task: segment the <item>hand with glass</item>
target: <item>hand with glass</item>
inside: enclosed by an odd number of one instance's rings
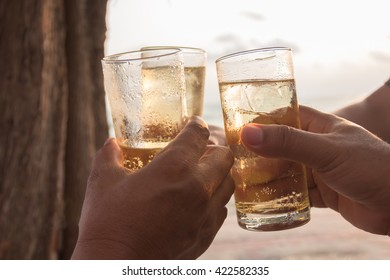
[[[232,154],[228,148],[216,145],[208,146],[209,136],[207,125],[199,118],[194,118],[177,136],[170,140],[156,157],[141,169],[133,170],[123,167],[123,155],[120,149],[120,140],[109,140],[96,156],[88,184],[80,225],[80,233],[73,259],[147,259],[196,258],[208,248],[226,216],[226,204],[233,192],[234,184],[229,175],[233,162]],[[329,207],[338,211],[354,225],[367,231],[385,235],[389,233],[390,211],[389,207],[390,195],[388,191],[390,154],[389,145],[363,128],[338,117],[301,106],[299,119],[303,130],[294,125],[273,124],[269,122],[244,124],[237,137],[248,150],[265,158],[279,159],[306,164],[309,168],[308,179],[310,200],[313,206]],[[390,115],[386,105],[390,103],[390,86],[383,86],[366,100],[339,111],[340,115],[361,123],[368,129],[374,131],[384,139],[390,139]],[[378,113],[383,125],[379,124],[372,112]]]
[[[250,124],[244,127],[241,134],[241,138],[246,147],[253,152],[268,158],[281,158],[304,163],[309,169],[309,190],[311,204],[316,207],[328,207],[338,212],[348,221],[356,227],[375,234],[389,235],[390,231],[390,145],[360,126],[331,114],[326,114],[310,108],[301,106],[300,111],[303,130],[298,130],[287,126]]]
[[[291,228],[307,223],[310,218],[310,208],[306,180],[306,169],[301,163],[276,158],[270,159],[259,156],[247,149],[241,140],[240,133],[244,126],[249,123],[266,124],[281,124],[300,129],[299,115],[293,70],[291,50],[287,48],[266,48],[237,53],[225,56],[216,61],[219,86],[224,119],[227,144],[236,158],[231,173],[235,183],[235,198],[238,222],[241,227],[248,230],[265,231],[279,230]]]
[[[184,84],[184,71],[181,49],[154,49],[109,56],[103,60],[103,66],[106,91],[109,97],[117,140],[109,139],[96,156],[88,183],[80,221],[78,241],[72,259],[195,259],[207,249],[227,215],[226,205],[232,195],[234,186],[229,174],[233,159],[228,148],[209,144],[209,131],[206,123],[199,117],[193,116],[187,124]]]
[[[228,148],[214,145],[207,145],[209,133],[206,123],[198,117],[193,117],[175,139],[171,142],[146,166],[136,171],[131,171],[123,166],[123,156],[117,140],[109,139],[96,155],[88,183],[79,226],[79,235],[76,247],[72,259],[196,259],[208,248],[227,215],[226,205],[232,195],[234,186],[229,174],[233,159]]]

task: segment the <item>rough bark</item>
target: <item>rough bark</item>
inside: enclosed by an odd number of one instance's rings
[[[68,135],[66,147],[65,213],[66,217],[66,225],[64,235],[64,248],[62,257],[67,259],[71,256],[78,233],[78,223],[87,180],[92,160],[97,148],[101,147],[108,135],[108,129],[105,111],[103,80],[101,66],[101,62],[104,52],[106,0],[67,0],[66,5],[67,40],[66,45],[69,85],[68,128]]]
[[[0,0],[0,83],[0,259],[42,259],[69,258],[77,233],[77,225],[92,157],[96,150],[104,141],[108,134],[105,116],[104,97],[100,60],[103,55],[103,44],[105,32],[105,21],[106,1],[80,0]]]
[[[66,75],[64,18],[62,2],[49,0],[7,1],[0,2],[0,74],[0,213],[0,258],[15,259],[39,259],[56,258],[59,244],[62,210],[61,199],[64,177],[64,157],[66,134],[67,102],[67,88]]]

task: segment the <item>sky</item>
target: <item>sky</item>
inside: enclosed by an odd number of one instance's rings
[[[215,109],[219,102],[219,97],[215,66],[215,60],[224,55],[238,51],[271,46],[286,46],[292,48],[294,56],[294,65],[298,99],[300,103],[326,111],[331,111],[363,98],[378,87],[390,77],[390,19],[387,0],[334,0],[320,1],[298,0],[117,0],[109,0],[107,8],[107,37],[105,45],[105,54],[111,54],[138,49],[149,45],[174,45],[200,47],[206,50],[208,54],[205,101],[205,119],[220,125],[221,114]]]

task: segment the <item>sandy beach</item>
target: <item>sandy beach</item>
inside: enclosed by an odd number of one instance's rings
[[[354,260],[386,260],[390,259],[390,241],[388,236],[382,236],[370,234],[356,228],[348,223],[337,213],[329,209],[324,209],[312,208],[312,217],[309,223],[301,227],[284,231],[270,232],[253,232],[241,229],[237,224],[233,201],[230,201],[228,205],[229,212],[227,219],[210,247],[199,259],[213,260],[230,259],[228,260],[236,259],[240,260],[245,259],[251,260],[256,259],[279,260],[286,260],[290,259],[301,260],[319,259],[328,260],[341,260],[345,259]]]

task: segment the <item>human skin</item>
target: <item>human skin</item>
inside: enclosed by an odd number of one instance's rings
[[[384,85],[376,90],[371,94],[362,100],[340,109],[334,113],[339,116],[347,119],[362,126],[386,142],[390,143],[390,112],[389,108],[390,100],[390,86]]]
[[[301,130],[281,125],[269,125],[249,124],[242,129],[241,140],[248,149],[264,157],[281,158],[303,163],[309,168],[309,187],[310,199],[313,206],[331,208],[337,211],[347,220],[356,227],[375,234],[389,235],[390,213],[390,145],[364,128],[347,120],[331,114],[326,114],[308,107],[300,106]]]
[[[233,158],[228,148],[214,145],[207,145],[209,140],[209,131],[206,124],[199,117],[194,117],[173,141],[145,167],[133,173],[122,166],[122,154],[115,139],[109,139],[96,155],[88,183],[79,226],[79,237],[72,258],[77,259],[195,259],[208,248],[227,215],[226,205],[234,190],[234,183],[228,174],[233,162]]]

